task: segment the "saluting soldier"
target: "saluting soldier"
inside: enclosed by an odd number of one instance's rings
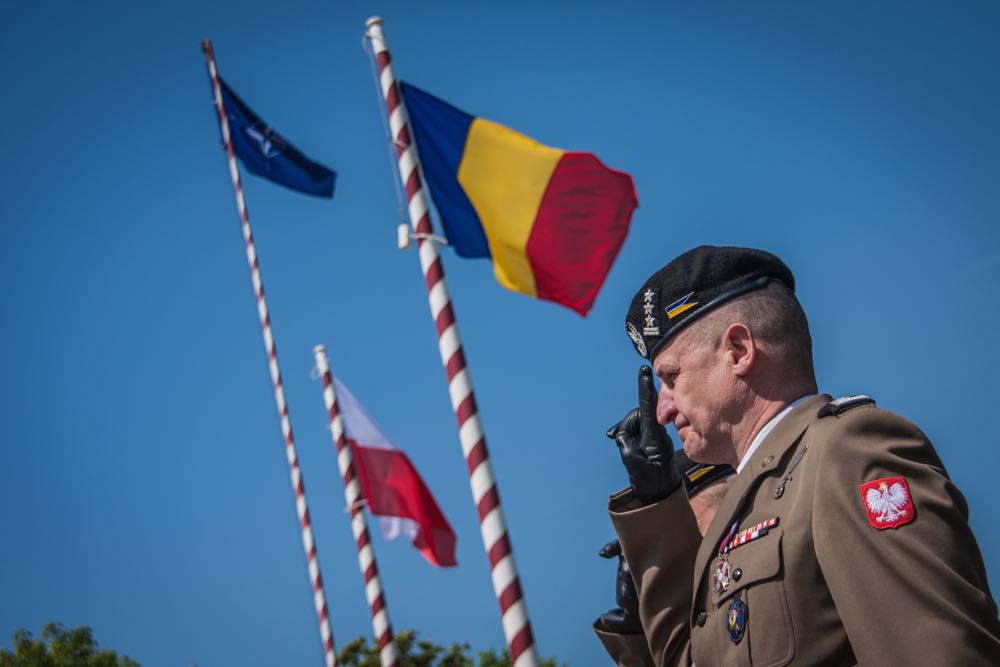
[[[655,665],[1000,665],[1000,625],[978,545],[968,524],[968,507],[926,436],[907,420],[880,408],[867,395],[839,398],[817,393],[807,319],[794,294],[793,274],[779,258],[761,250],[701,246],[685,253],[654,273],[636,294],[626,316],[626,330],[639,354],[653,363],[639,369],[638,406],[608,432],[617,445],[631,485],[610,498],[609,512],[637,590],[639,618]],[[702,540],[677,467],[664,425],[674,424],[687,455],[694,461],[732,465],[738,472]]]

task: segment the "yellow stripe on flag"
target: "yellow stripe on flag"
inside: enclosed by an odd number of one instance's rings
[[[526,254],[526,247],[541,201],[556,167],[564,151],[545,146],[524,135],[491,121],[476,118],[470,126],[457,177],[480,219],[488,241],[498,282],[508,289],[536,297],[537,293],[534,276]]]

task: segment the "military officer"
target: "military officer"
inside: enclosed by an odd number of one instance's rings
[[[637,592],[627,563],[622,556],[620,544],[617,539],[605,545],[598,554],[605,558],[618,558],[616,577],[616,600],[619,606],[600,615],[593,624],[594,631],[615,663],[623,667],[647,667],[654,664],[639,618]],[[720,502],[728,488],[735,470],[727,465],[698,464],[690,460],[681,449],[674,452],[674,463],[680,473],[699,531],[703,534],[714,517]]]
[[[817,392],[807,320],[795,296],[793,274],[779,258],[761,250],[701,246],[683,254],[652,275],[635,295],[626,316],[626,330],[638,353],[653,364],[639,369],[638,406],[611,429],[631,485],[610,498],[609,512],[638,592],[640,621],[655,665],[1000,665],[1000,625],[978,546],[968,525],[968,506],[925,435],[905,419],[880,408],[866,395],[833,399]],[[702,540],[676,466],[664,425],[673,423],[688,455],[697,462],[731,464],[738,473]]]

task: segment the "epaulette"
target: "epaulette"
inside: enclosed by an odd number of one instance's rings
[[[869,404],[875,404],[875,400],[866,395],[852,395],[838,398],[831,401],[824,405],[817,413],[817,417],[837,416],[846,411],[859,406]]]

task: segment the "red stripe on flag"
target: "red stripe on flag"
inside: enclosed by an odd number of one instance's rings
[[[589,311],[627,235],[632,214],[638,203],[631,177],[625,173],[609,169],[591,153],[567,152],[560,158],[542,198],[525,249],[535,280],[538,298],[565,305],[583,316]]]
[[[365,446],[351,442],[351,451],[358,476],[370,511],[377,516],[398,517],[412,520],[419,528],[411,543],[435,566],[455,565],[455,534],[417,471],[405,453],[399,450]]]

